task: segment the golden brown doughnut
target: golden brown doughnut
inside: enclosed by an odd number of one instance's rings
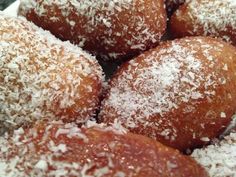
[[[73,176],[84,177],[122,177],[126,176],[135,177],[141,177],[145,176],[152,177],[206,177],[208,176],[204,169],[188,156],[181,155],[178,151],[167,147],[155,141],[143,136],[130,133],[123,133],[111,127],[105,128],[91,127],[93,128],[79,128],[73,124],[63,124],[59,122],[54,122],[50,123],[42,123],[36,124],[34,128],[28,130],[20,129],[16,131],[13,137],[5,138],[0,138],[0,172],[3,176],[8,177],[7,175],[13,174],[18,177],[37,176],[48,176],[52,177],[63,176],[69,177]]]
[[[197,161],[205,167],[205,168],[209,173],[211,177],[234,177],[236,173],[236,133],[231,133],[231,134],[227,136],[222,140],[206,147],[202,149],[197,149],[193,152],[191,156]]]
[[[207,143],[212,139],[220,135],[229,124],[232,116],[236,110],[236,48],[220,40],[207,37],[190,37],[164,43],[158,47],[145,53],[134,59],[124,64],[118,71],[111,80],[107,94],[103,102],[99,116],[100,121],[111,123],[117,120],[132,132],[148,136],[159,141],[164,144],[178,149],[182,151],[201,146]]]
[[[103,73],[95,58],[86,53],[79,48],[67,42],[61,42],[49,33],[37,27],[33,24],[23,19],[18,19],[0,14],[0,19],[1,23],[0,28],[0,132],[1,132],[34,122],[35,120],[44,118],[51,119],[59,118],[69,122],[76,121],[79,123],[84,122],[89,118],[94,115],[99,105],[101,91],[101,87],[103,79]]]
[[[171,19],[171,30],[173,35],[177,37],[190,36],[207,36],[218,37],[223,39],[235,45],[236,45],[236,5],[235,0],[192,0],[187,2],[177,10],[174,14]]]
[[[126,59],[138,54],[143,51],[155,46],[159,43],[160,39],[165,31],[166,25],[166,14],[163,0],[112,0],[92,0],[74,1],[66,0],[62,1],[56,0],[21,0],[20,14],[24,16],[29,20],[41,27],[50,31],[59,38],[64,40],[68,40],[93,53],[104,59]]]

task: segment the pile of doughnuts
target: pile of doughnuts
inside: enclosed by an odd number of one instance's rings
[[[236,112],[236,37],[236,0],[142,0],[86,0],[82,1],[56,0],[21,0],[18,17],[10,17],[0,12],[0,176],[9,177],[42,176],[55,177],[60,176],[103,177],[141,177],[145,176],[156,177],[187,177],[191,176],[195,177],[233,177],[236,173],[236,161],[235,154],[236,140],[235,136],[236,126],[233,119]],[[114,72],[110,71],[114,66],[118,68]]]

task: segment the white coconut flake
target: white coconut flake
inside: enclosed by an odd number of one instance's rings
[[[39,169],[45,171],[48,169],[48,165],[46,161],[42,160],[40,160],[40,162],[39,160],[35,166],[36,169]]]
[[[202,136],[201,141],[208,142],[211,140],[207,137],[203,137]]]
[[[221,112],[220,115],[221,118],[226,118],[226,116],[225,112]]]

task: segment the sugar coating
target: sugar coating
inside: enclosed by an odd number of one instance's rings
[[[101,91],[99,87],[103,80],[103,73],[95,58],[68,42],[62,42],[47,32],[39,28],[22,18],[13,18],[0,14],[0,19],[1,23],[0,30],[0,116],[0,131],[4,131],[9,129],[13,129],[22,125],[26,125],[36,120],[45,118],[50,119],[54,119],[58,116],[62,119],[72,118],[79,122],[83,122],[92,116],[95,112],[99,99],[99,95]],[[81,103],[80,100],[84,100],[87,99],[85,103]]]
[[[227,136],[222,140],[214,144],[208,146],[202,149],[196,149],[191,155],[194,159],[206,169],[211,177],[235,177],[236,175],[236,133],[231,133],[231,134]]]
[[[99,55],[105,59],[117,59],[133,52],[143,51],[152,46],[156,46],[164,32],[166,24],[166,15],[164,9],[164,4],[162,0],[155,1],[152,2],[144,0],[139,1],[135,0],[87,0],[83,1],[73,0],[57,0],[51,1],[39,0],[41,1],[21,0],[20,15],[27,16],[32,10],[38,17],[46,17],[42,19],[50,25],[55,22],[62,23],[62,22],[69,26],[70,40],[96,54]],[[62,25],[61,29],[61,33],[66,29]],[[145,5],[146,3],[152,5],[152,7]],[[64,38],[64,34],[58,36]],[[50,13],[50,17],[48,17],[48,13]],[[58,13],[52,11],[57,11],[58,8]],[[82,29],[79,32],[78,29]],[[163,11],[157,10],[162,9]]]

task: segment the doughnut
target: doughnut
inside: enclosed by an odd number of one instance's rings
[[[42,123],[37,124],[32,128],[28,130],[21,128],[15,131],[15,135],[0,139],[0,172],[5,176],[12,174],[19,177],[32,176],[71,176],[108,177],[122,177],[126,176],[139,177],[147,176],[152,177],[172,177],[176,176],[181,177],[208,177],[206,171],[191,158],[181,154],[176,150],[167,147],[153,140],[143,136],[130,133],[122,133],[114,131],[112,127],[103,129],[97,127],[85,128],[80,129],[75,124],[65,124],[58,122],[53,122],[49,123]]]
[[[185,2],[185,0],[165,0],[165,2],[166,8],[168,12],[172,12],[176,10],[179,6]]]
[[[101,110],[99,114],[99,121],[104,122],[109,124],[115,121],[119,122],[131,132],[148,136],[164,144],[178,149],[184,152],[204,145],[210,142],[214,138],[220,135],[227,127],[231,121],[232,116],[236,110],[236,49],[235,47],[220,40],[208,37],[188,37],[163,43],[158,47],[149,51],[122,65],[115,75],[111,78],[107,92],[101,106]]]
[[[22,18],[15,18],[0,14],[0,19],[1,23],[0,28],[0,132],[10,131],[21,126],[27,126],[39,119],[46,119],[53,120],[59,118],[68,122],[75,121],[81,124],[94,115],[100,103],[100,98],[102,89],[103,75],[102,69],[95,58],[68,42],[62,42],[47,32],[39,28]]]
[[[195,149],[191,156],[203,166],[208,172],[211,177],[233,177],[235,176],[236,168],[236,133],[231,133],[231,134],[227,136],[222,140],[221,141],[214,144],[210,145],[205,148],[201,149]]]
[[[166,24],[166,14],[164,4],[164,0],[145,0],[141,1],[137,0],[91,0],[75,1],[71,2],[70,0],[57,1],[53,0],[31,0],[33,1],[23,0],[21,2],[19,14],[25,17],[39,26],[52,32],[57,37],[63,40],[69,40],[104,60],[119,60],[128,59],[133,56],[138,54],[143,51],[155,46],[159,44],[160,39],[165,32]]]
[[[236,10],[235,12],[236,5],[235,0],[191,0],[186,3],[177,10],[171,18],[171,31],[175,37],[194,36],[210,36],[220,38],[235,45],[236,45]]]

